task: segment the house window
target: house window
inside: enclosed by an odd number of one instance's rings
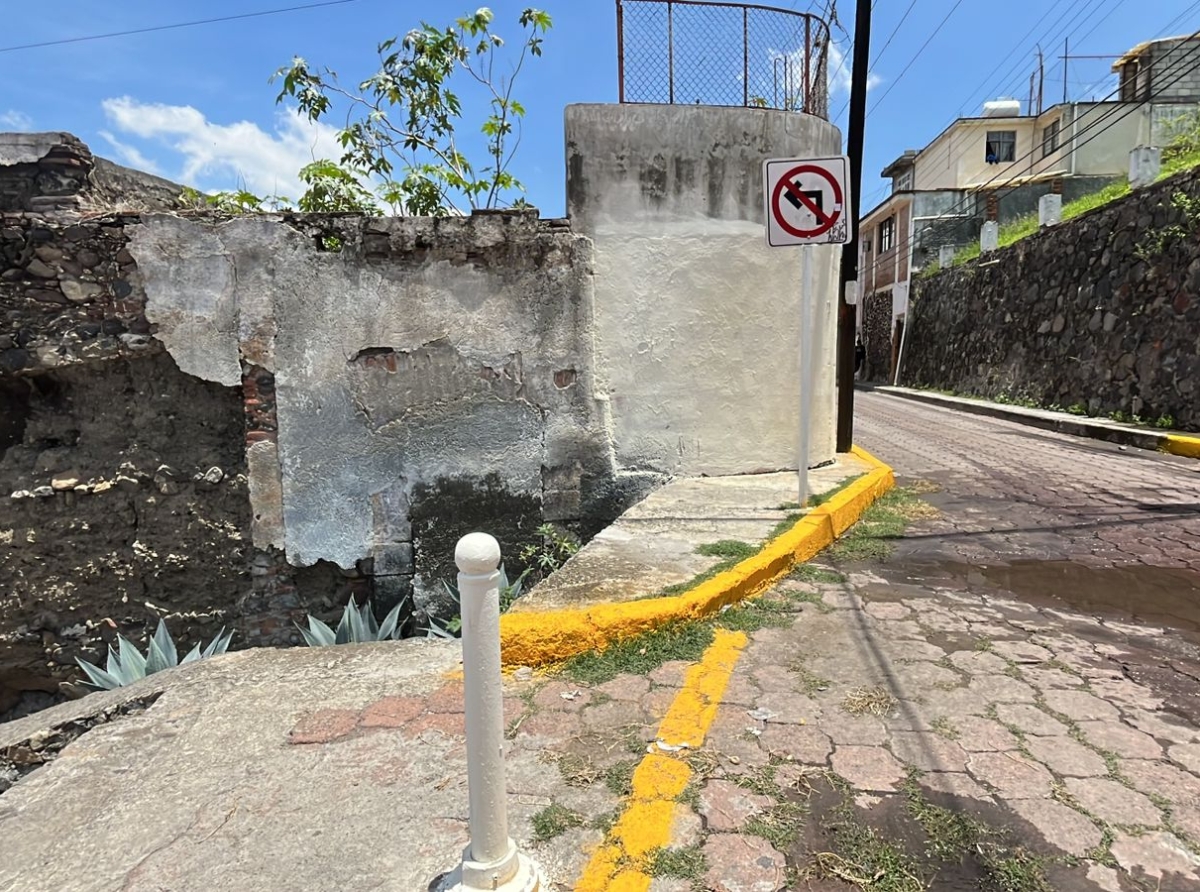
[[[1016,161],[1016,131],[988,131],[986,137],[985,159],[989,164],[1000,163],[1010,163]]]
[[[895,229],[895,217],[893,216],[883,221],[879,226],[877,238],[878,242],[878,251],[881,255],[892,249],[894,245]]]
[[[907,191],[912,189],[913,185],[913,172],[911,170],[901,173],[895,180],[895,187],[894,191]]]
[[[1057,119],[1046,126],[1042,133],[1042,157],[1044,158],[1055,153],[1059,148],[1060,119]]]

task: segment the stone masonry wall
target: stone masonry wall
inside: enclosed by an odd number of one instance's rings
[[[917,280],[901,376],[904,385],[942,389],[988,397],[1005,395],[1031,398],[1042,405],[1083,406],[1092,414],[1122,412],[1154,420],[1169,416],[1180,429],[1200,430],[1200,203],[1200,172],[1193,171],[1144,189],[1125,199],[1025,239],[985,259]]]
[[[892,357],[892,338],[893,302],[892,291],[890,290],[866,296],[863,303],[862,339],[867,352],[859,378],[864,381],[879,382],[888,381]]]

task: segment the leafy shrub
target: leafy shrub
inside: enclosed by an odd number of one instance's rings
[[[203,651],[198,643],[181,661],[174,641],[162,619],[149,642],[147,653],[143,656],[135,645],[122,636],[118,636],[118,648],[115,652],[109,645],[106,668],[102,669],[94,664],[77,658],[77,662],[88,676],[88,684],[100,690],[110,690],[125,686],[160,671],[226,652],[233,634],[222,629]]]
[[[400,638],[399,618],[401,609],[408,599],[401,600],[387,615],[381,623],[377,623],[368,603],[360,607],[352,597],[347,604],[336,630],[311,615],[307,617],[308,629],[297,625],[308,646],[313,647],[356,643],[375,642]]]

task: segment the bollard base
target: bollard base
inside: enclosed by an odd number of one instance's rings
[[[430,892],[540,892],[542,879],[540,870],[535,863],[522,854],[516,854],[516,873],[504,883],[494,883],[495,872],[486,869],[483,865],[466,861],[447,874],[435,879],[429,888]]]

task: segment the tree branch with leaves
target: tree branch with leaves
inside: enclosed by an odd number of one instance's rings
[[[522,42],[505,75],[496,73],[505,52],[505,41],[491,30],[495,15],[485,7],[443,29],[424,23],[401,38],[391,38],[378,46],[380,69],[352,89],[342,86],[335,71],[315,68],[298,56],[271,79],[283,78],[277,103],[295,99],[302,114],[315,123],[327,118],[337,106],[345,106],[345,124],[336,134],[343,151],[339,160],[319,159],[301,173],[308,189],[298,202],[303,211],[365,211],[378,200],[397,214],[442,216],[474,209],[523,205],[524,186],[509,170],[521,140],[521,124],[526,108],[513,97],[514,86],[529,58],[541,56],[544,36],[553,25],[549,14],[530,7],[521,13]],[[489,96],[487,114],[479,128],[486,141],[486,161],[477,167],[460,148],[459,137],[465,106],[454,88],[454,76],[461,73],[483,87]]]

